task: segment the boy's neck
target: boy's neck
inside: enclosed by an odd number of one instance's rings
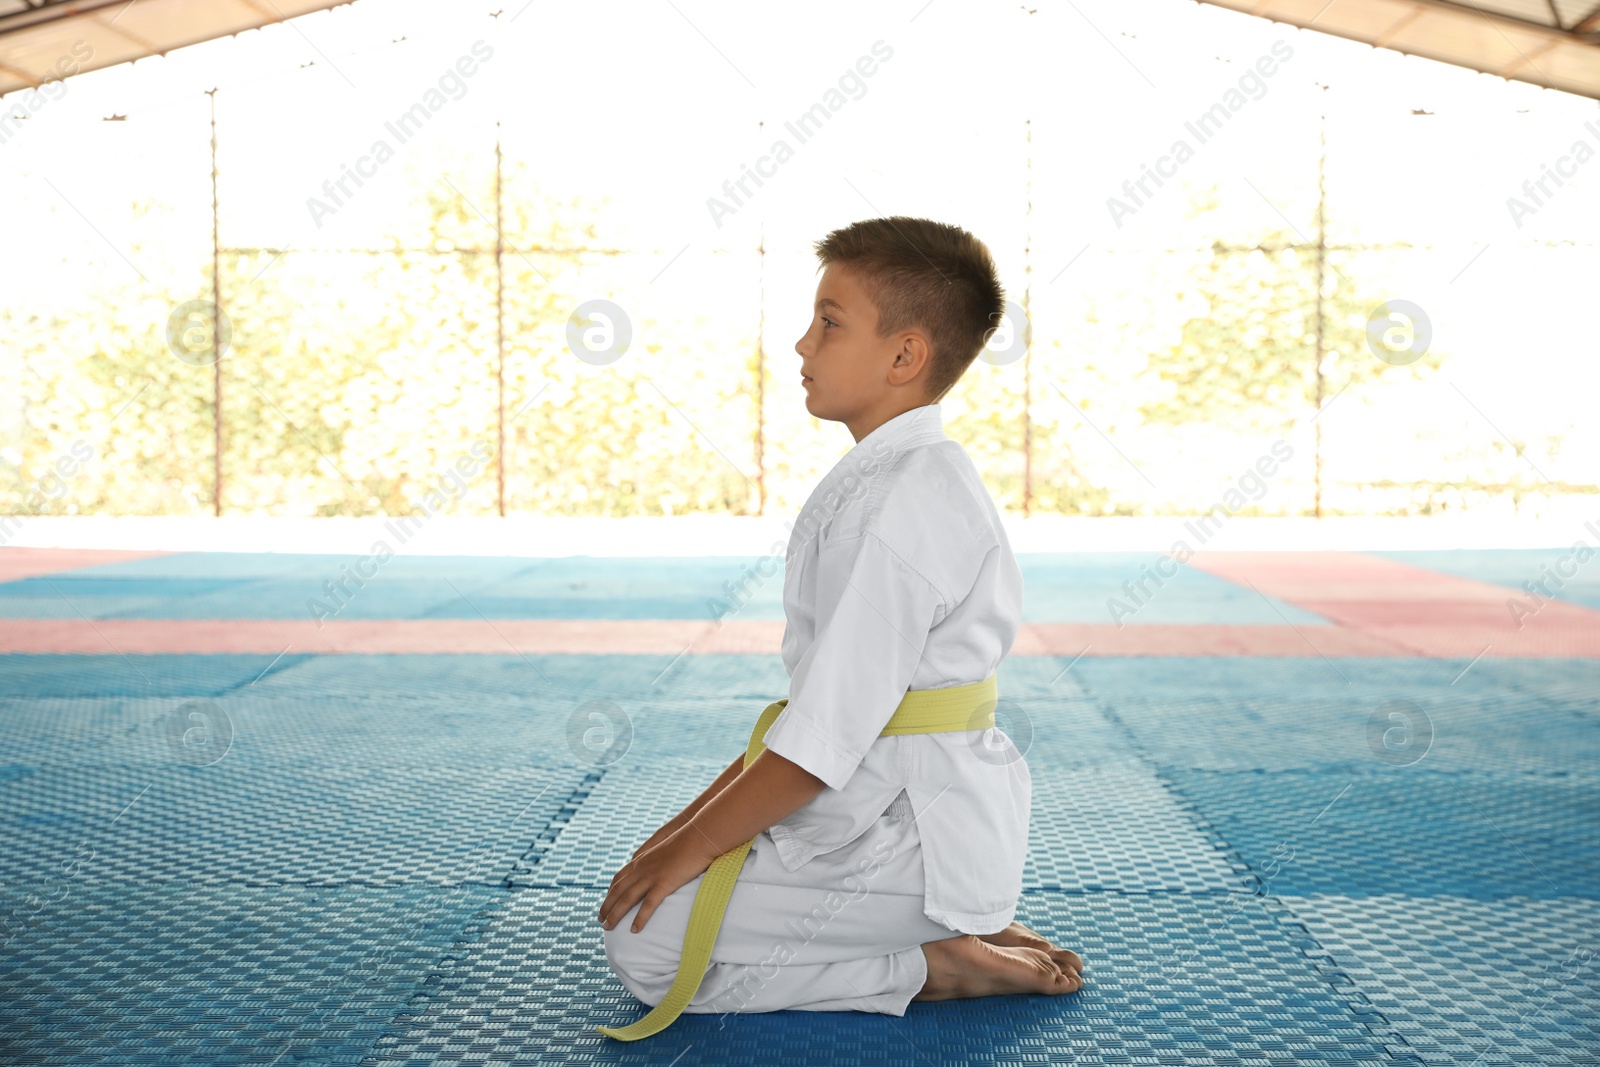
[[[857,444],[879,427],[906,412],[936,403],[920,394],[910,399],[890,397],[885,404],[869,412],[844,421]]]

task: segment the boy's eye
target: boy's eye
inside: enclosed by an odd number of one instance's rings
[[[825,317],[822,317],[822,321],[827,325],[837,325]]]

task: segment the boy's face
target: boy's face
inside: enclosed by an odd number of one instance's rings
[[[930,402],[920,384],[929,346],[920,330],[909,330],[881,339],[877,334],[878,310],[852,272],[832,264],[825,268],[817,289],[811,325],[795,347],[802,359],[800,370],[808,412],[819,419],[845,422],[858,441],[893,413]]]

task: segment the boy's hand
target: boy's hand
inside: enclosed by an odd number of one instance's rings
[[[673,892],[707,870],[720,853],[713,852],[713,845],[690,823],[655,845],[642,850],[614,876],[599,913],[599,920],[605,929],[610,929],[636,904],[643,902],[630,928],[633,933],[642,930],[661,901]]]
[[[675,819],[669,821],[657,830],[633,852],[633,858],[637,858],[640,854],[673,834],[681,824]]]
[[[742,760],[725,770],[726,786],[669,836],[636,854],[613,878],[598,919],[609,930],[637,904],[640,908],[630,929],[640,931],[664,898],[702,873],[722,854],[735,845],[718,846],[716,842],[746,842],[808,803],[827,786],[823,780],[776,753],[766,749],[746,767]]]

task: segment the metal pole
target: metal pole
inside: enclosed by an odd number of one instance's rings
[[[1315,379],[1316,391],[1315,405],[1319,415],[1322,408],[1324,392],[1324,380],[1322,366],[1325,348],[1323,287],[1326,261],[1326,248],[1324,218],[1325,214],[1325,170],[1326,150],[1325,107],[1319,121],[1318,199],[1317,220],[1316,327]],[[1315,483],[1314,516],[1322,518],[1323,461],[1322,448],[1322,425],[1318,417],[1314,423],[1314,471]],[[1325,93],[1328,86],[1321,86]]]
[[[499,119],[496,121],[496,170],[495,174],[496,228],[495,262],[496,266],[497,356],[497,447],[496,452],[497,474],[497,508],[499,516],[505,517],[505,385],[504,381],[505,353],[503,254],[504,250],[503,227],[502,151]]]
[[[1027,517],[1031,514],[1032,480],[1031,370],[1031,130],[1031,118],[1025,121],[1027,144],[1025,155],[1025,187],[1024,282],[1022,305],[1024,316],[1024,380],[1023,433],[1024,476],[1023,515]]]
[[[207,91],[210,98],[212,219],[213,223],[212,236],[213,252],[212,275],[212,317],[211,322],[212,342],[214,448],[214,517],[221,516],[224,485],[223,480],[224,417],[223,410],[223,387],[221,369],[221,336],[220,259],[217,146],[216,99],[217,88]]]
[[[764,331],[765,326],[764,229],[764,219],[763,215],[758,238],[758,298],[756,452],[758,501],[757,515],[764,515],[766,495],[764,476],[764,432],[765,376]],[[764,126],[764,119],[758,127],[758,144],[760,126]]]

